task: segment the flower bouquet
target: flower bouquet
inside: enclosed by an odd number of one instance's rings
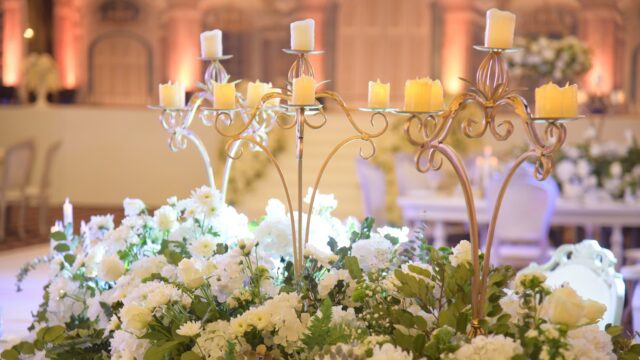
[[[567,36],[560,39],[552,39],[545,37],[541,37],[534,39],[516,38],[515,42],[517,47],[521,47],[522,51],[515,52],[509,56],[509,66],[515,75],[538,79],[542,78],[546,81],[563,82],[574,80],[581,75],[585,73],[590,69],[591,65],[589,50],[580,40],[573,36]]]
[[[566,146],[562,148],[554,175],[560,186],[563,196],[574,199],[579,198],[596,201],[611,200],[623,200],[629,203],[634,203],[640,199],[640,147],[637,142],[632,131],[628,130],[624,133],[626,139],[623,143],[609,142],[596,142],[592,132],[588,132],[584,141],[576,146]]]
[[[30,337],[3,350],[2,359],[48,358],[53,359],[486,359],[638,359],[640,347],[624,336],[621,327],[609,326],[603,331],[596,324],[606,310],[602,304],[579,297],[570,287],[548,288],[541,273],[516,276],[510,267],[490,268],[486,315],[481,324],[485,334],[471,339],[466,335],[471,322],[471,245],[463,240],[454,249],[429,247],[420,236],[410,240],[408,228],[375,228],[372,219],[340,221],[331,215],[337,204],[332,195],[318,196],[312,218],[309,241],[306,247],[302,274],[294,275],[290,245],[291,229],[284,205],[276,200],[269,201],[264,218],[252,222],[222,201],[219,193],[203,186],[186,199],[170,198],[167,204],[150,214],[141,200],[125,199],[125,219],[115,228],[112,216],[94,216],[79,236],[67,231],[53,233],[54,252],[50,259],[51,279],[45,287],[43,300],[30,328]]]

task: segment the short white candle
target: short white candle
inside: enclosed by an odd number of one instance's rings
[[[65,227],[69,224],[73,224],[73,207],[68,198],[66,198],[64,203],[63,206],[63,221]]]
[[[503,11],[493,8],[488,10],[486,14],[485,41],[485,46],[492,48],[510,48],[513,46],[513,42],[516,18],[515,14],[507,11]]]
[[[281,97],[277,97],[275,98],[273,98],[267,101],[266,104],[269,107],[278,107],[280,104]],[[270,93],[282,93],[282,90],[278,88],[272,88],[269,88],[267,92]]]
[[[170,80],[167,84],[159,84],[159,102],[161,107],[168,108],[183,108],[185,105],[185,100],[186,98],[184,84],[178,83],[172,84]]]
[[[200,36],[201,50],[201,54],[203,58],[220,58],[223,54],[222,35],[222,31],[218,29],[214,29],[216,30],[206,31],[201,33]]]
[[[235,83],[218,83],[214,82],[213,91],[214,102],[213,107],[218,110],[230,110],[235,108],[235,98],[236,94],[235,87]]]
[[[375,82],[369,80],[368,97],[368,108],[389,108],[390,90],[390,83],[381,83],[379,79]]]
[[[311,105],[315,104],[315,90],[316,84],[314,79],[309,76],[304,75],[300,77],[293,79],[293,91],[291,104],[295,105]]]
[[[259,105],[262,98],[266,93],[268,93],[271,88],[271,83],[264,83],[257,80],[254,82],[250,82],[247,87],[247,107],[253,108]]]
[[[304,19],[306,20],[297,21],[290,24],[291,40],[291,49],[296,50],[305,51],[309,51],[314,50],[314,33],[315,23],[313,19]]]

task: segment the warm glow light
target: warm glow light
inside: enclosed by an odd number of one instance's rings
[[[197,23],[181,21],[171,21],[171,28],[169,32],[171,35],[168,40],[168,49],[170,49],[168,55],[167,72],[168,78],[175,79],[184,85],[187,91],[194,89],[200,75],[201,62],[197,59],[200,57],[199,31],[200,29]]]
[[[6,1],[2,3],[3,17],[2,46],[2,77],[3,85],[8,86],[15,86],[19,84],[20,78],[20,66],[22,61],[24,48],[23,39],[23,11],[21,2]]]
[[[25,29],[24,34],[23,32],[23,37],[27,39],[29,39],[33,38],[34,34],[34,30],[33,29],[29,27],[30,28]]]
[[[452,9],[445,12],[444,17],[443,28],[442,68],[441,72],[442,83],[447,94],[459,94],[463,89],[463,84],[458,77],[466,77],[468,68],[469,50],[473,44],[471,44],[471,27],[475,14],[471,11],[463,9]]]
[[[54,37],[54,55],[58,64],[62,86],[65,89],[74,89],[78,87],[78,47],[78,43],[73,19],[71,11],[61,11],[64,9],[58,9],[55,13],[55,19],[54,24],[55,28]]]

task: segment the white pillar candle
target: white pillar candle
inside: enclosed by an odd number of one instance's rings
[[[222,31],[218,29],[203,32],[200,34],[201,52],[201,56],[204,58],[220,58],[223,54],[222,35]]]
[[[236,94],[235,87],[235,83],[218,83],[214,82],[213,91],[213,95],[214,99],[213,104],[214,109],[221,110],[230,110],[235,108],[235,100]]]
[[[436,112],[444,109],[444,98],[442,85],[439,80],[432,80],[429,78],[419,78],[421,79],[407,80],[405,84],[405,103],[404,110],[412,112]]]
[[[63,223],[65,227],[70,224],[72,225],[73,223],[73,207],[68,198],[66,198],[64,203],[63,206]]]
[[[550,82],[540,87],[536,88],[535,93],[535,112],[537,117],[545,118],[576,117],[578,113],[578,94],[577,85],[570,85],[568,84],[562,88],[553,83]]]
[[[312,19],[307,19],[305,20],[297,21],[290,24],[291,40],[291,49],[296,50],[305,51],[309,51],[314,50],[314,35],[315,21]]]
[[[268,93],[271,88],[271,83],[264,83],[257,80],[254,82],[250,82],[247,87],[247,107],[253,108],[259,105],[262,97],[267,93]]]
[[[293,91],[291,104],[295,105],[311,105],[315,104],[315,90],[316,84],[314,79],[309,76],[304,75],[300,77],[293,79]]]
[[[493,8],[487,11],[486,16],[485,41],[485,46],[492,48],[511,48],[513,45],[513,41],[516,17],[513,13],[507,11],[503,11]]]
[[[183,108],[185,105],[185,100],[186,98],[184,84],[178,83],[172,84],[170,80],[167,84],[159,84],[159,102],[161,107],[168,108]]]
[[[368,95],[368,108],[389,108],[390,90],[390,83],[381,83],[379,79],[375,82],[369,80]]]

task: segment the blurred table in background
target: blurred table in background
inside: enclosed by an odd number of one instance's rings
[[[640,227],[640,204],[628,204],[621,202],[584,203],[560,198],[557,202],[555,212],[551,221],[553,226],[584,227],[587,238],[592,238],[595,230],[605,227],[611,227],[611,249],[622,266],[623,260],[624,241],[623,232],[623,227]],[[401,209],[404,222],[412,227],[420,223],[431,224],[434,241],[434,246],[445,246],[447,237],[446,223],[468,223],[467,209],[463,196],[449,195],[439,193],[420,191],[414,191],[407,195],[399,197],[397,201]],[[485,199],[476,198],[475,203],[479,224],[488,225],[490,218],[490,210]]]

